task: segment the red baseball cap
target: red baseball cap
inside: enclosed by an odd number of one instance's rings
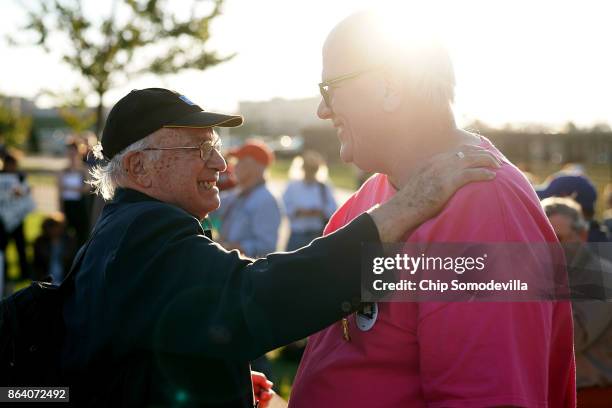
[[[239,159],[246,157],[250,157],[259,163],[267,167],[269,165],[274,161],[274,154],[272,150],[265,144],[261,142],[254,140],[247,140],[242,146],[231,150],[227,153],[229,157],[235,157]]]

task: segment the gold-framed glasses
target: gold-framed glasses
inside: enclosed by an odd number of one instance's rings
[[[201,143],[197,146],[190,146],[168,147],[152,147],[141,149],[144,151],[171,150],[199,150],[200,154],[200,158],[205,162],[211,158],[214,151],[218,152],[219,154],[222,146],[220,138],[213,140],[206,140]]]
[[[352,79],[356,78],[362,75],[382,68],[382,65],[376,65],[378,66],[371,67],[364,69],[341,75],[328,80],[322,82],[318,84],[320,93],[327,107],[331,108],[330,89],[336,85],[342,82]]]

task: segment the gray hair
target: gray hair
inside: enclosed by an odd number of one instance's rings
[[[123,167],[122,162],[124,158],[128,153],[140,150],[149,147],[153,144],[153,137],[156,133],[153,133],[144,138],[133,143],[118,153],[109,161],[98,164],[90,170],[91,179],[87,182],[93,187],[95,193],[99,195],[106,201],[113,199],[116,189],[122,186],[121,181],[123,173]],[[99,159],[103,157],[101,146],[99,143],[94,149],[95,156]]]
[[[582,214],[582,209],[579,203],[570,198],[564,197],[550,197],[542,200],[541,204],[547,216],[560,215],[567,217],[572,222],[571,226],[574,231],[583,231],[588,230],[589,226]]]

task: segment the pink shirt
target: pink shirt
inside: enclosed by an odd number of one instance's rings
[[[503,405],[530,407],[576,407],[571,306],[568,302],[463,303],[380,303],[377,321],[370,331],[361,331],[356,327],[354,314],[349,317],[351,342],[343,340],[341,323],[337,323],[310,337],[295,380],[289,405],[293,408],[350,407],[384,408],[407,407],[484,407]],[[556,237],[540,205],[535,193],[524,176],[483,137],[482,144],[505,160],[494,181],[469,184],[458,191],[439,215],[423,224],[408,237],[407,242],[555,242]],[[334,215],[327,226],[325,233],[333,232],[376,204],[385,202],[396,193],[384,174],[372,176]]]

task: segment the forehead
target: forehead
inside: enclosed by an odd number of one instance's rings
[[[245,157],[237,158],[236,162],[242,164],[240,165],[245,165],[259,164],[253,157],[249,156],[243,156]]]
[[[216,132],[211,128],[180,128],[166,128],[169,130],[163,134],[160,141],[163,142],[174,142],[193,143],[197,144],[207,140],[214,140],[218,139]]]
[[[382,37],[377,28],[377,20],[372,20],[370,16],[360,15],[356,15],[348,18],[340,23],[331,31],[326,40],[322,49],[323,65],[323,75],[325,80],[335,76],[343,74],[349,71],[353,71],[365,68],[382,60],[384,45],[382,41]]]
[[[355,69],[359,62],[346,46],[350,46],[350,42],[333,32],[332,32],[323,46],[322,55],[323,79],[326,80],[338,76]]]

